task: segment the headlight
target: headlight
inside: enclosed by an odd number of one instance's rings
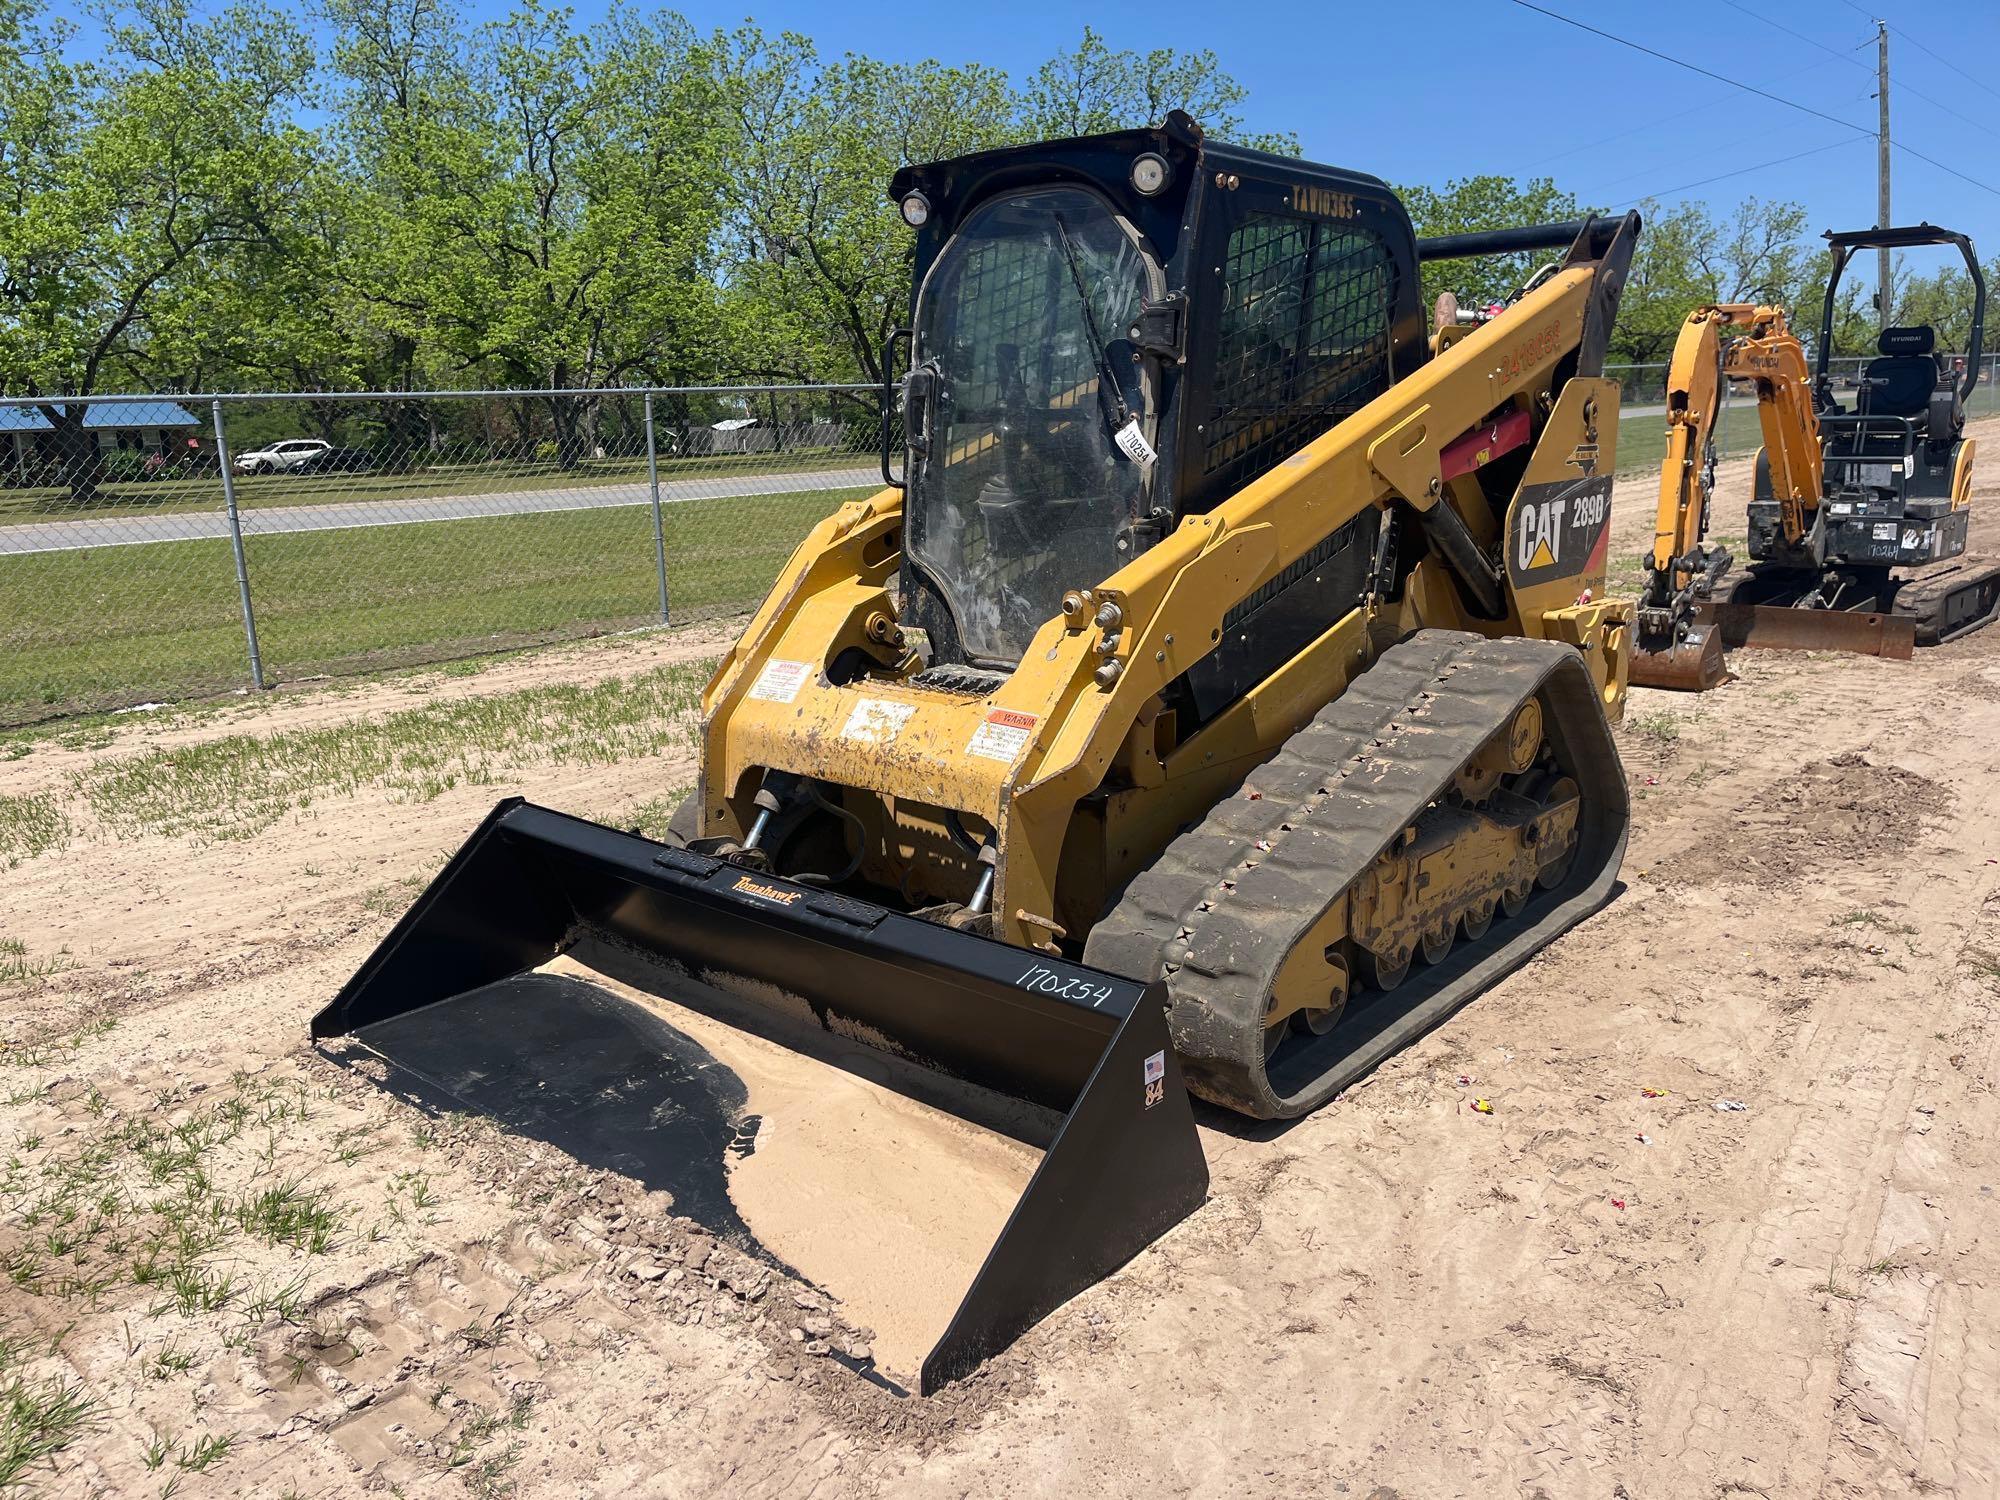
[[[1166,159],[1157,154],[1148,152],[1137,157],[1131,166],[1130,179],[1134,188],[1143,195],[1152,196],[1164,190],[1171,174]]]
[[[920,228],[929,220],[931,207],[926,197],[920,192],[912,192],[903,198],[900,205],[901,216],[911,228]]]

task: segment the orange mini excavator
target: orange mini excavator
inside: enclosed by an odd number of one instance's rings
[[[1926,224],[1827,235],[1834,259],[1813,363],[1780,307],[1733,303],[1702,306],[1687,317],[1670,365],[1667,392],[1668,433],[1656,527],[1639,610],[1631,682],[1649,686],[1705,691],[1723,679],[1722,647],[1853,651],[1907,659],[1914,645],[1944,642],[1991,622],[2000,611],[2000,564],[1967,556],[1974,441],[1965,436],[1965,405],[1979,377],[1986,286],[1968,237]],[[1856,385],[1852,406],[1840,405],[1829,370],[1840,276],[1858,250],[1955,246],[1967,265],[1973,299],[1969,344],[1958,366],[1938,354],[1931,326],[1886,327]],[[1733,557],[1707,539],[1715,478],[1714,432],[1725,378],[1746,381],[1755,389],[1762,435],[1747,523],[1751,567],[1720,600],[1715,597]]]

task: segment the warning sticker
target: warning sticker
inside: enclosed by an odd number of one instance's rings
[[[864,698],[859,701],[847,720],[842,732],[844,737],[868,744],[886,744],[894,739],[916,711],[917,705],[873,698]]]
[[[750,700],[774,702],[788,704],[794,702],[802,685],[812,674],[810,663],[789,660],[773,659],[766,665],[748,694]]]
[[[967,754],[1010,763],[1026,748],[1038,720],[1037,715],[1006,709],[993,709],[975,730],[967,746]]]

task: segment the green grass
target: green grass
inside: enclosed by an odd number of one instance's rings
[[[194,1351],[179,1349],[171,1338],[145,1362],[144,1369],[149,1379],[164,1380],[187,1373],[195,1363],[197,1357]]]
[[[286,1245],[309,1254],[319,1254],[331,1248],[340,1220],[324,1189],[315,1189],[294,1177],[239,1199],[233,1206],[233,1215],[244,1232],[271,1245]]]
[[[30,1349],[27,1339],[0,1337],[0,1494],[15,1494],[29,1489],[31,1471],[69,1446],[98,1420],[98,1403],[86,1395],[81,1384],[53,1377],[30,1381],[19,1369]]]
[[[1871,909],[1858,909],[1829,919],[1829,925],[1837,927],[1866,927],[1901,936],[1914,936],[1918,929],[1910,924],[1896,922]]]
[[[115,1117],[103,1109],[55,1136],[20,1136],[0,1166],[0,1199],[11,1206],[0,1270],[20,1293],[99,1307],[110,1292],[127,1287],[144,1292],[146,1315],[198,1316],[234,1309],[253,1326],[271,1314],[294,1319],[303,1311],[306,1278],[297,1261],[327,1252],[341,1233],[342,1214],[325,1189],[276,1173],[277,1148],[309,1113],[309,1093],[302,1080],[238,1074],[227,1091],[210,1092],[199,1105],[183,1110],[179,1093],[156,1096],[151,1107]],[[268,1284],[254,1284],[212,1257],[239,1236],[291,1251],[295,1259]],[[146,1368],[154,1379],[184,1373],[191,1362],[168,1344]],[[248,1173],[244,1187],[229,1191],[224,1183]]]
[[[11,868],[21,861],[65,846],[73,829],[52,794],[0,795],[0,870]]]
[[[670,821],[682,802],[694,789],[692,783],[682,783],[669,789],[664,795],[650,799],[638,806],[621,812],[600,814],[595,820],[613,826],[634,831],[656,841],[664,841],[669,830]]]
[[[438,498],[574,490],[645,483],[649,472],[642,456],[589,460],[567,471],[548,461],[511,460],[441,465],[404,472],[338,473],[307,475],[237,475],[233,482],[240,511],[358,502],[404,502]],[[76,504],[65,487],[0,488],[0,525],[87,519],[104,520],[221,510],[225,500],[218,474],[191,477],[105,483],[90,503]],[[870,468],[877,462],[875,453],[818,449],[795,453],[759,453],[659,459],[661,482]]]
[[[1675,741],[1680,737],[1681,727],[1680,720],[1673,713],[1662,710],[1646,714],[1631,716],[1628,721],[1634,731],[1660,744],[1667,744]]]
[[[1620,416],[1615,472],[1626,481],[1618,498],[1629,504],[1627,491],[1636,475],[1658,471],[1666,452],[1666,418],[1663,412]],[[1733,399],[1718,421],[1716,431],[1718,458],[1724,461],[1739,457],[1752,457],[1761,443],[1761,430],[1753,399]],[[1643,400],[1629,400],[1624,406],[1659,406],[1661,397],[1653,395]]]
[[[1664,413],[1629,414],[1634,407],[1653,407],[1662,405],[1664,370],[1647,371],[1649,385],[1622,401],[1615,472],[1626,478],[1649,471],[1657,473],[1666,449],[1666,418]],[[1733,393],[1719,418],[1715,432],[1718,459],[1753,458],[1763,439],[1754,396]],[[1969,420],[1993,415],[2000,407],[2000,386],[1989,380],[1980,381],[1966,407]],[[1843,389],[1840,399],[1851,405],[1852,393]]]
[[[22,983],[56,974],[73,966],[66,956],[38,957],[31,955],[22,940],[0,936],[0,985]]]
[[[624,508],[247,538],[246,546],[267,678],[274,681],[380,669],[658,623],[658,594],[649,508]],[[229,545],[207,540],[0,557],[0,725],[149,700],[173,700],[248,685],[246,650]],[[664,508],[669,584],[677,621],[753,608],[800,537],[839,503],[871,492],[858,489],[679,503]],[[0,852],[9,836],[0,820]]]
[[[479,698],[431,704],[327,728],[229,735],[194,745],[142,752],[72,773],[67,786],[108,831],[123,838],[164,832],[206,840],[250,838],[294,810],[365,787],[384,786],[413,800],[429,800],[458,785],[485,785],[522,763],[605,765],[686,745],[711,665],[698,660],[586,685],[557,683]]]

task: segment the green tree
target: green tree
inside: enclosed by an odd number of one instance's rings
[[[1018,91],[1002,72],[976,64],[890,63],[853,55],[828,64],[805,37],[790,33],[772,37],[748,25],[715,41],[713,52],[732,123],[730,148],[740,194],[728,233],[727,320],[744,370],[779,379],[880,379],[882,344],[909,312],[911,235],[885,191],[898,167],[1048,136],[1065,136],[1155,123],[1173,108],[1186,108],[1217,135],[1268,149],[1297,152],[1295,137],[1243,132],[1238,108],[1247,95],[1209,52],[1119,52],[1088,28],[1078,49],[1048,62]]]
[[[1643,226],[1612,334],[1609,359],[1618,363],[1663,364],[1670,356],[1690,311],[1718,298],[1699,264],[1699,247],[1708,232],[1706,212],[1698,204],[1682,203],[1668,208],[1649,201],[1640,205]],[[1628,390],[1628,398],[1659,401],[1664,387],[1665,371],[1648,370]]]
[[[1948,255],[1949,261],[1921,273],[1910,269],[1906,263],[1898,266],[1899,275],[1895,278],[1892,322],[1898,326],[1928,325],[1934,328],[1939,352],[1962,353],[1968,348],[1974,299],[1972,284],[1954,248],[1921,252],[1926,260]],[[1983,272],[1990,286],[2000,268],[2000,259]],[[1918,259],[1914,251],[1898,260],[1904,262]],[[1855,267],[1865,276],[1869,268]]]
[[[369,183],[368,239],[381,247],[375,275],[357,267],[358,295],[377,310],[395,348],[454,379],[477,378],[534,389],[597,391],[632,382],[713,379],[721,362],[715,258],[726,181],[714,71],[686,26],[671,14],[643,20],[621,10],[588,31],[573,30],[571,12],[528,4],[459,43],[455,17],[430,0],[342,0],[343,136]],[[561,457],[574,463],[596,447],[599,396],[543,397]]]
[[[1397,189],[1420,237],[1434,237],[1577,219],[1582,212],[1574,196],[1558,188],[1552,179],[1539,178],[1521,182],[1505,176],[1483,175],[1448,181],[1441,189],[1417,184]],[[1476,308],[1508,300],[1538,267],[1554,257],[1549,251],[1424,263],[1422,272],[1423,302],[1428,309],[1442,292],[1451,291],[1463,307]]]
[[[102,57],[86,65],[62,60],[63,33],[22,0],[8,0],[0,22],[0,86],[8,97],[0,118],[0,169],[12,212],[0,230],[0,290],[8,314],[0,320],[0,390],[30,397],[50,423],[73,497],[90,499],[100,476],[93,438],[82,426],[83,398],[137,380],[156,388],[193,383],[230,366],[239,347],[281,320],[271,301],[281,284],[258,269],[303,253],[295,212],[325,189],[316,138],[296,121],[313,55],[306,37],[284,16],[246,0],[209,19],[194,16],[177,0],[144,0],[113,18]]]
[[[729,233],[730,322],[745,369],[776,379],[880,379],[883,342],[908,313],[911,234],[886,192],[896,168],[1005,144],[1012,138],[1011,96],[1004,74],[981,66],[952,67],[933,61],[902,65],[852,55],[824,65],[809,39],[790,33],[773,38],[749,25],[716,42],[717,77],[731,113],[737,196]]]
[[[1785,306],[1796,330],[1808,336],[1816,322],[1822,278],[1815,275],[1817,253],[1806,235],[1807,211],[1797,203],[1750,199],[1720,219],[1697,201],[1664,206],[1650,199],[1640,205],[1644,226],[1612,338],[1612,359],[1640,363],[1664,362],[1669,358],[1687,315],[1702,304],[1734,301]],[[1652,372],[1649,383],[1657,388],[1664,372]]]
[[[1216,138],[1247,146],[1297,156],[1301,150],[1295,133],[1246,131],[1240,110],[1249,92],[1224,69],[1214,51],[1157,48],[1144,52],[1112,49],[1098,32],[1086,25],[1079,46],[1044,63],[1021,90],[1017,121],[1024,139],[1074,136],[1160,123],[1174,108],[1186,111]]]

